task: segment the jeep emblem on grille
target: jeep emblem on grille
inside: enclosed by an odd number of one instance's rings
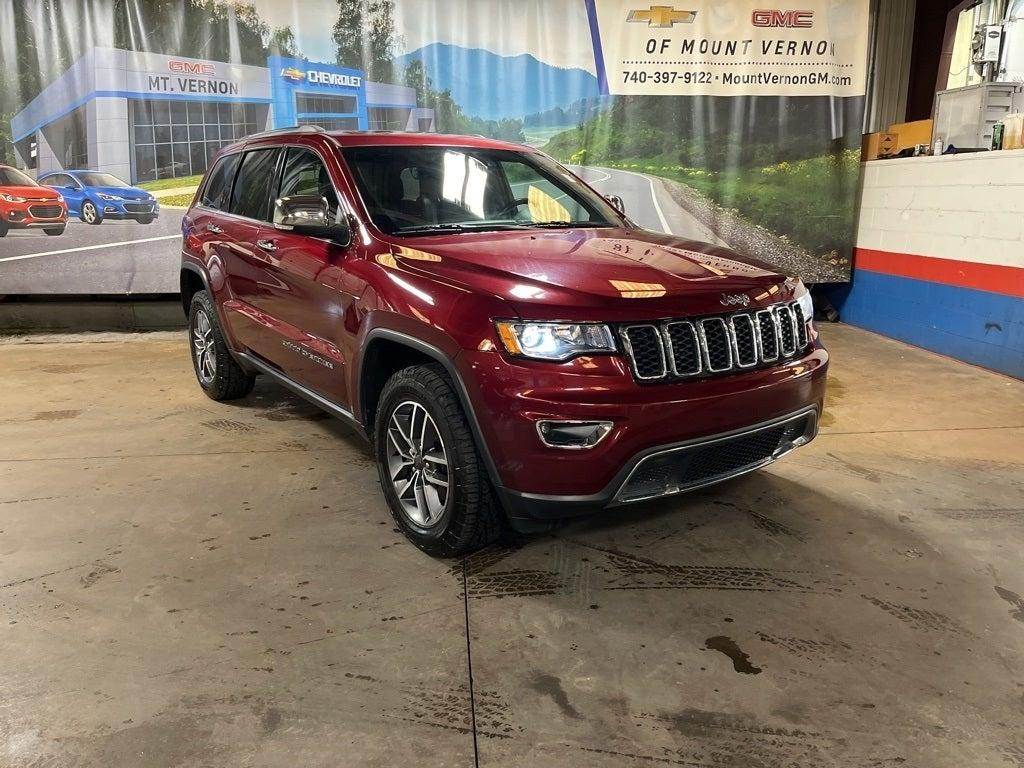
[[[737,294],[721,294],[720,303],[724,306],[731,306],[740,305],[745,307],[749,305],[750,299],[748,295],[741,293]]]

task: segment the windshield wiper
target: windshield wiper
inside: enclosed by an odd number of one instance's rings
[[[612,225],[603,222],[583,221],[571,221],[558,220],[554,221],[534,222],[525,224],[526,227],[547,228],[572,228],[595,227],[607,227]]]
[[[446,232],[473,232],[493,230],[518,229],[517,225],[500,222],[466,222],[464,223],[446,223],[428,224],[404,227],[395,230],[393,234],[398,235],[405,235],[426,234]]]

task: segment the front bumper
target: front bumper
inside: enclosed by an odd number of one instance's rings
[[[651,385],[637,385],[620,357],[583,358],[558,366],[511,360],[498,353],[467,353],[462,377],[472,383],[467,390],[494,471],[498,492],[512,518],[551,519],[696,488],[763,466],[814,437],[824,395],[828,356],[815,335],[805,353],[780,365],[715,378]],[[535,426],[540,419],[611,421],[614,425],[608,436],[592,449],[568,451],[542,445]],[[704,471],[691,471],[684,460],[699,452],[714,465]],[[753,447],[743,442],[782,424],[797,430],[761,437]],[[750,460],[730,455],[730,448],[749,452]],[[647,478],[647,486],[640,482],[645,470],[659,469]]]
[[[0,222],[9,229],[38,228],[53,228],[66,225],[68,217],[66,205],[55,201],[48,200],[44,201],[32,201],[21,203],[0,202]]]

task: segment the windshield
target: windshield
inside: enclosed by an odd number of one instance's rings
[[[536,153],[523,151],[423,146],[368,146],[348,148],[342,151],[375,226],[387,233],[398,235],[436,234],[442,232],[479,231],[541,227],[600,227],[620,225],[611,206],[550,159]]]
[[[39,186],[32,178],[13,168],[7,167],[0,167],[0,185],[5,186]]]
[[[130,185],[118,178],[110,174],[90,172],[91,173],[79,173],[78,177],[84,186],[95,187],[129,187]]]

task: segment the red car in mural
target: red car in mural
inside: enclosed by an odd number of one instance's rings
[[[266,375],[349,422],[374,444],[384,496],[400,528],[416,545],[437,556],[462,553],[491,541],[506,521],[519,531],[544,528],[557,518],[686,491],[760,468],[816,436],[829,360],[814,328],[809,292],[801,282],[723,248],[642,230],[625,217],[618,199],[602,197],[550,157],[523,146],[476,138],[430,134],[327,133],[311,128],[258,135],[227,148],[208,174],[183,222],[181,288],[196,375],[203,390],[216,401],[247,395],[257,374]]]
[[[10,229],[40,228],[46,235],[57,236],[63,233],[67,224],[68,214],[67,206],[61,195],[56,191],[38,184],[30,177],[18,170],[9,166],[0,165],[0,237],[5,237]]]

